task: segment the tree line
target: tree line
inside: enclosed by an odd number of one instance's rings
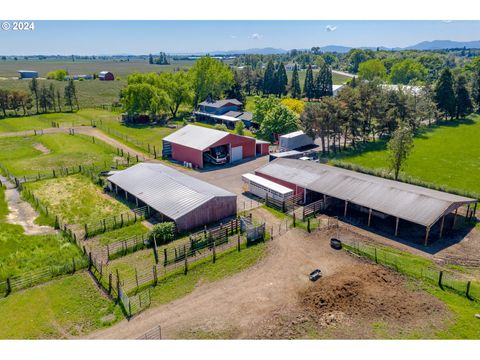
[[[0,110],[3,117],[10,115],[6,111],[13,111],[15,116],[20,116],[19,112],[22,111],[21,115],[25,116],[29,114],[30,110],[34,109],[36,114],[50,112],[62,112],[62,106],[67,106],[71,112],[75,108],[79,111],[79,106],[75,84],[73,80],[69,80],[66,85],[62,95],[58,88],[52,82],[48,86],[44,83],[40,85],[38,79],[34,78],[29,82],[29,92],[22,90],[18,90],[0,89]]]

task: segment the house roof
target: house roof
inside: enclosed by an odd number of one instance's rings
[[[162,140],[172,143],[182,145],[199,150],[205,150],[213,144],[221,140],[230,134],[224,131],[208,128],[200,126],[190,125],[186,125],[175,132],[167,136]]]
[[[247,121],[251,121],[253,117],[253,113],[249,112],[230,111],[229,111],[223,115],[228,116],[229,116],[237,118],[243,120]]]
[[[166,165],[155,163],[140,163],[125,170],[118,172],[107,179],[112,183],[117,185],[143,202],[152,208],[168,217],[174,221],[193,211],[203,204],[217,197],[236,197],[236,195],[230,192],[185,174]]]
[[[303,161],[292,159],[277,159],[256,171],[260,173],[293,183],[304,188],[382,212],[386,214],[426,226],[432,226],[440,217],[462,205],[477,202],[476,199],[469,198],[374,176],[340,168],[308,161]]]
[[[244,104],[236,99],[222,99],[224,100],[209,101],[207,100],[200,103],[199,104],[199,105],[217,108],[220,108],[225,106],[228,104],[232,104],[237,106],[241,106]]]

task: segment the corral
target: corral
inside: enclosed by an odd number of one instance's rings
[[[133,199],[140,206],[147,206],[156,212],[160,221],[174,221],[179,232],[185,231],[235,215],[237,207],[237,196],[230,192],[182,173],[170,167],[161,164],[141,163],[115,174],[108,178],[109,186],[111,190],[124,195],[126,199]]]
[[[475,216],[477,200],[465,197],[386,179],[318,163],[289,159],[278,159],[261,168],[257,169],[256,174],[294,190],[296,195],[303,194],[304,204],[323,199],[323,206],[338,215],[345,217],[349,215],[366,222],[370,227],[374,218],[394,222],[394,234],[398,237],[400,221],[418,225],[425,227],[424,242],[426,246],[431,233],[436,232],[440,239],[447,229],[454,230],[458,216],[458,209],[467,206],[464,220],[468,220]]]
[[[256,139],[250,137],[233,134],[223,131],[192,125],[188,125],[173,133],[163,139],[163,156],[173,160],[192,164],[192,167],[199,168],[203,168],[207,162],[218,165],[219,164],[231,163],[254,157],[258,155],[264,155],[268,152],[268,148],[261,143],[257,150],[257,144]]]

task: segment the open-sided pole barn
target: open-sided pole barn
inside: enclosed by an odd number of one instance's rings
[[[439,238],[443,236],[445,229],[445,220],[448,215],[453,214],[452,229],[457,221],[457,213],[459,208],[467,206],[466,219],[468,220],[475,216],[477,199],[465,197],[374,176],[323,164],[313,162],[290,159],[278,159],[256,170],[256,174],[294,190],[296,194],[303,193],[306,202],[323,198],[326,204],[333,203],[342,208],[344,218],[353,210],[359,213],[364,213],[368,216],[367,225],[371,226],[373,216],[385,219],[392,216],[395,220],[394,233],[398,237],[401,220],[423,226],[425,230],[424,245],[428,244],[433,226],[437,225],[439,229]]]

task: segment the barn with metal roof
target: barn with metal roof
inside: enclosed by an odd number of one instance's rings
[[[187,125],[174,132],[163,139],[163,150],[162,155],[166,158],[170,158],[176,161],[189,163],[195,168],[203,168],[206,163],[209,163],[217,165],[235,162],[261,155],[268,153],[268,147],[261,146],[257,148],[257,144],[256,139],[227,132],[201,126]]]
[[[176,223],[177,230],[181,232],[199,227],[209,223],[216,222],[228,217],[236,215],[237,206],[236,195],[223,189],[190,176],[163,164],[153,163],[140,163],[125,170],[116,173],[108,178],[109,188],[129,200],[135,201],[138,206],[148,206],[156,215],[160,221],[172,221]]]
[[[437,225],[440,237],[444,230],[445,218],[454,211],[453,226],[455,225],[457,211],[460,207],[467,206],[466,218],[475,216],[477,199],[470,198],[414,185],[391,180],[336,167],[313,162],[290,159],[278,159],[256,170],[256,174],[294,190],[296,194],[303,194],[305,203],[312,199],[324,198],[326,205],[329,198],[342,203],[342,215],[346,217],[350,209],[368,214],[368,226],[370,226],[372,214],[384,218],[388,216],[395,218],[395,235],[398,235],[399,222],[402,220],[425,227],[425,243],[428,243],[429,233],[433,226]]]

